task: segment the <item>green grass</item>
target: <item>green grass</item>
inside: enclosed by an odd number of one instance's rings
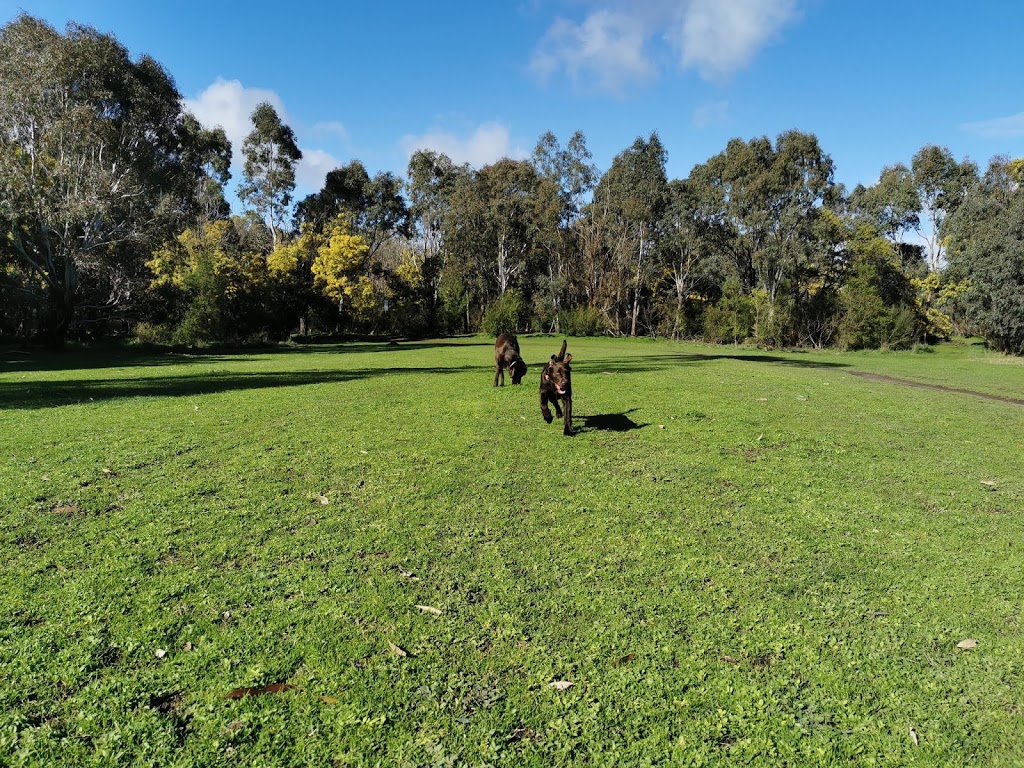
[[[492,388],[491,341],[483,338],[389,345],[356,344],[238,355],[157,356],[110,351],[47,357],[0,355],[0,765],[608,765],[1020,765],[1024,760],[1024,406],[856,377],[862,371],[1024,400],[1024,365],[966,344],[917,353],[779,353],[648,341],[572,339],[577,437],[541,421],[537,395],[539,367],[561,339],[521,338],[529,370],[523,387]],[[294,688],[233,700],[230,691],[275,683]]]

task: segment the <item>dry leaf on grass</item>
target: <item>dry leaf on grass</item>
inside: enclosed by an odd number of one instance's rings
[[[328,505],[330,502],[329,498],[322,494],[318,494],[316,498],[319,504],[324,505]]]
[[[548,686],[553,689],[560,692],[566,690],[574,685],[572,681],[560,680],[549,683]]]
[[[398,656],[403,658],[409,656],[408,652],[399,646],[388,640],[388,645],[390,650]]]
[[[159,659],[163,659],[167,654],[166,650],[162,649],[163,648],[159,648],[155,650],[154,655]]]
[[[424,605],[418,604],[415,606],[421,613],[428,613],[434,615],[441,615],[442,611],[435,607],[428,605]]]
[[[919,743],[918,736],[915,729],[911,728],[909,732],[910,737],[916,747]]]
[[[735,664],[739,663],[739,660],[731,656],[727,655],[722,655],[720,659],[728,663]]]
[[[406,578],[414,581],[419,579],[413,572],[398,568],[400,575]]]
[[[330,705],[336,705],[340,703],[340,702],[337,698],[329,696],[320,696],[319,699],[323,702]]]
[[[996,481],[990,480],[981,480],[980,483],[983,486],[988,490],[996,490],[997,485]]]
[[[958,643],[956,647],[964,650],[976,648],[977,644],[977,640],[973,638],[969,638],[963,640]]]
[[[625,655],[612,662],[612,667],[620,667],[636,659],[636,653],[631,653],[626,655]]]

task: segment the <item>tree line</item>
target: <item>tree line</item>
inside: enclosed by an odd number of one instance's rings
[[[360,334],[420,336],[469,332],[538,331],[565,334],[653,335],[777,346],[902,348],[959,334],[980,334],[997,349],[1024,355],[1024,161],[994,157],[985,171],[939,146],[925,146],[907,163],[885,167],[876,185],[848,190],[834,180],[834,163],[813,134],[792,130],[770,138],[736,139],[681,180],[667,178],[667,152],[657,133],[639,137],[602,171],[595,166],[581,131],[562,142],[545,132],[528,159],[502,159],[476,170],[428,149],[412,154],[404,178],[385,171],[372,176],[357,159],[327,174],[322,190],[295,201],[295,169],[301,155],[295,135],[269,103],[253,110],[238,193],[244,212],[233,216],[226,199],[232,149],[222,129],[206,129],[185,110],[171,75],[149,56],[133,59],[115,38],[74,22],[63,32],[24,14],[0,29],[0,336],[59,345],[69,338],[130,336],[147,342],[195,344]]]

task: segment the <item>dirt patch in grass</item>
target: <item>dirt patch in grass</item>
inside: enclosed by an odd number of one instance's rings
[[[979,398],[1020,406],[1024,406],[1024,399],[1020,399],[984,393],[972,390],[950,387],[907,380],[880,374],[861,372],[849,372],[854,376],[867,380],[888,383],[915,388],[932,390],[967,395]]]

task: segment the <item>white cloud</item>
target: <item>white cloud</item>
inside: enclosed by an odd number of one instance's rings
[[[1012,138],[1024,136],[1024,112],[985,121],[970,122],[962,124],[959,129],[984,138]]]
[[[697,106],[693,112],[693,124],[698,128],[704,128],[713,125],[723,124],[727,120],[729,103],[726,101],[718,101]]]
[[[240,156],[241,146],[245,138],[252,131],[251,115],[257,105],[264,102],[270,103],[277,111],[282,120],[287,123],[282,100],[276,92],[270,90],[244,87],[238,79],[229,81],[220,77],[196,98],[184,100],[185,108],[190,112],[207,128],[222,127],[231,143],[236,162]]]
[[[530,62],[530,69],[544,80],[563,70],[575,84],[621,94],[630,87],[647,83],[658,75],[656,61],[658,41],[667,42],[682,69],[695,68],[705,81],[722,81],[749,64],[763,47],[777,38],[782,28],[798,17],[797,0],[588,0],[593,9],[579,24],[560,18],[554,22],[536,48]]]
[[[246,87],[238,80],[226,80],[219,77],[196,98],[183,100],[185,107],[207,128],[222,127],[232,144],[233,156],[233,173],[237,177],[243,162],[241,150],[245,138],[252,130],[251,115],[257,105],[264,102],[271,103],[286,126],[290,124],[282,99],[272,90]],[[318,191],[322,188],[327,173],[342,164],[327,151],[316,148],[307,148],[299,145],[304,157],[296,165],[296,184],[299,189]],[[347,142],[349,134],[341,122],[316,123],[309,132],[315,136],[339,138]]]
[[[647,33],[641,20],[633,16],[612,11],[600,10],[588,16],[580,25],[564,19],[557,19],[537,48],[531,61],[531,69],[544,80],[554,72],[563,68],[573,82],[587,90],[602,90],[621,95],[630,84],[647,82],[656,76],[657,69],[644,50]]]
[[[342,165],[334,156],[327,152],[319,149],[301,149],[303,156],[296,166],[296,182],[297,188],[310,190],[318,192],[322,189],[325,181],[326,174]]]
[[[478,168],[503,158],[522,159],[528,156],[528,152],[520,146],[513,146],[508,127],[496,122],[489,122],[480,125],[471,135],[461,137],[446,131],[435,131],[420,135],[405,135],[399,143],[408,157],[418,150],[427,149],[445,154],[457,164],[468,163],[472,166]]]
[[[683,68],[695,67],[704,79],[714,81],[726,78],[748,65],[758,51],[777,36],[781,28],[796,17],[796,0],[733,0],[726,2],[719,0],[692,0],[682,15],[681,24],[666,35],[677,47]]]

